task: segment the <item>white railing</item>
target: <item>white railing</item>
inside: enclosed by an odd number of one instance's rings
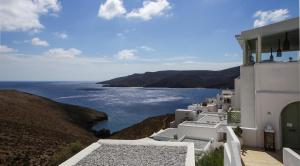
[[[237,137],[233,131],[231,127],[227,126],[226,128],[227,132],[227,141],[224,145],[224,166],[242,166],[240,153],[241,149],[240,143]]]
[[[283,162],[284,166],[296,166],[300,165],[300,155],[295,152],[289,148],[283,148]]]

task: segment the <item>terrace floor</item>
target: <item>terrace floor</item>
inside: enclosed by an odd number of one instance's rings
[[[265,149],[259,148],[255,148],[243,147],[242,150],[241,154],[242,162],[243,166],[283,166],[282,159],[282,153],[281,151],[273,152],[267,152],[263,150]]]

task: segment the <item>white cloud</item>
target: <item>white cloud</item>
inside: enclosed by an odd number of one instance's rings
[[[140,49],[147,51],[155,51],[155,49],[151,47],[147,46],[140,46]]]
[[[54,34],[57,38],[64,39],[68,39],[68,37],[69,37],[67,33],[63,32],[55,32]]]
[[[134,28],[129,28],[131,29],[126,29],[116,34],[116,36],[122,39],[125,39],[129,33],[136,31],[136,29]]]
[[[116,36],[122,39],[125,39],[126,38],[125,34],[120,32],[121,33],[117,33]]]
[[[241,65],[241,61],[233,62],[227,62],[217,61],[210,62],[204,61],[198,58],[198,59],[179,57],[173,57],[172,59],[162,58],[153,58],[153,60],[143,61],[139,58],[133,63],[121,63],[112,57],[96,56],[98,57],[83,55],[73,56],[73,58],[57,58],[58,52],[63,52],[71,49],[61,49],[65,51],[51,51],[41,55],[22,55],[15,53],[5,53],[0,56],[0,80],[4,81],[7,80],[19,80],[17,81],[32,80],[54,81],[61,80],[72,81],[76,80],[89,81],[101,81],[131,74],[139,72],[140,73],[148,71],[173,70],[218,70],[235,66]],[[50,53],[51,56],[46,56]]]
[[[21,81],[28,80],[38,81],[45,80],[43,81],[52,80],[96,80],[98,81],[117,76],[119,68],[113,64],[110,63],[106,58],[98,57],[78,56],[74,58],[65,59],[61,58],[56,58],[51,56],[39,55],[25,55],[13,54],[4,54],[0,56],[0,80],[17,80]],[[107,71],[109,68],[110,72],[101,72],[102,71]],[[100,71],[100,75],[98,75]]]
[[[138,52],[134,49],[125,49],[120,51],[117,53],[117,58],[120,60],[132,60],[137,59],[136,53]]]
[[[237,53],[236,53],[225,53],[224,56],[227,57],[237,57],[241,55]]]
[[[289,13],[288,9],[276,9],[278,10],[273,10],[261,11],[263,10],[256,11],[256,13],[254,15],[255,20],[254,23],[254,27],[259,27],[272,23],[281,21],[287,19],[289,16],[288,12]]]
[[[44,40],[42,40],[37,37],[36,37],[31,40],[31,44],[37,46],[49,46],[48,42]]]
[[[147,0],[143,2],[143,7],[136,9],[135,9],[128,13],[126,15],[127,18],[137,18],[147,21],[145,20],[150,20],[155,16],[159,16],[164,15],[167,10],[171,9],[171,6],[168,0],[159,0],[151,1]]]
[[[121,0],[105,0],[107,1],[103,4],[101,4],[98,13],[98,17],[101,17],[108,20],[113,19],[115,17],[120,16],[126,13],[126,10],[123,5],[123,1]]]
[[[22,0],[24,1],[16,0],[1,0],[0,13],[0,18],[1,22],[0,29],[2,31],[37,31],[45,27],[41,24],[39,19],[41,15],[51,14],[59,12],[61,10],[61,6],[58,0]]]
[[[5,45],[1,45],[0,43],[0,53],[6,53],[15,52],[16,50]]]
[[[80,55],[82,52],[79,50],[75,48],[66,49],[60,48],[53,48],[55,49],[51,49],[44,53],[47,55],[54,58],[75,58],[75,56]]]

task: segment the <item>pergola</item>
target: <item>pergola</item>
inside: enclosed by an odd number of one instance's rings
[[[261,27],[245,31],[240,34],[235,36],[243,50],[243,65],[250,65],[254,63],[258,63],[262,62],[262,54],[267,53],[273,51],[273,56],[278,56],[283,55],[280,53],[294,51],[299,51],[299,17],[295,18],[276,23]],[[267,61],[273,61],[272,57]],[[253,60],[255,56],[255,61]]]

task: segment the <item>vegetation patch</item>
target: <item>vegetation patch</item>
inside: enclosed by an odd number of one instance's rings
[[[219,148],[218,148],[210,152],[204,154],[200,159],[196,161],[196,166],[223,166],[224,164],[224,149],[225,148],[221,147]]]
[[[54,156],[53,156],[51,161],[51,165],[58,165],[60,164],[74,155],[86,147],[81,143],[82,142],[77,141],[76,142],[69,144],[65,147],[61,149],[61,150],[54,154]]]

